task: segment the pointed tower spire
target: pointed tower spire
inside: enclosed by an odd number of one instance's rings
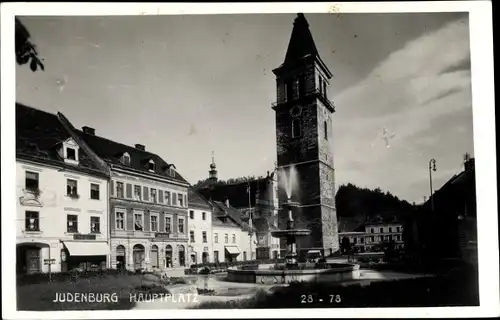
[[[209,179],[210,180],[213,182],[216,182],[218,179],[217,174],[216,165],[214,157],[214,151],[212,151],[212,163],[210,164]]]
[[[319,56],[316,46],[309,28],[309,25],[303,13],[298,13],[296,18],[294,22],[294,26],[292,32],[289,44],[285,58],[284,64],[292,63],[308,55]]]

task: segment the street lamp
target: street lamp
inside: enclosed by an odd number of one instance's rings
[[[430,187],[430,194],[431,210],[434,211],[433,193],[432,180],[432,171],[436,171],[436,160],[432,158],[429,162],[429,169]]]

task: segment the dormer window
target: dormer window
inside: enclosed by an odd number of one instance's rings
[[[74,140],[70,138],[63,142],[61,147],[58,151],[59,156],[64,159],[64,162],[69,163],[74,165],[78,165],[79,157],[79,148],[75,141]]]
[[[124,153],[122,156],[122,163],[125,165],[130,165],[131,159],[129,154],[128,153]]]
[[[73,148],[67,147],[66,150],[66,157],[69,161],[70,160],[76,161],[76,150]]]
[[[175,171],[172,167],[168,169],[168,175],[174,177],[175,175]]]
[[[148,165],[149,172],[150,171],[154,172],[156,167],[155,164],[156,163],[152,160],[149,160]]]

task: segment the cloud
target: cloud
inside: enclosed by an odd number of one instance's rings
[[[461,20],[452,22],[435,31],[423,35],[409,42],[401,49],[390,54],[382,61],[361,81],[340,93],[336,98],[337,112],[335,116],[334,130],[338,138],[334,142],[338,183],[351,182],[370,187],[382,187],[408,200],[421,198],[422,191],[418,195],[409,185],[420,178],[429,157],[439,157],[443,166],[443,172],[447,170],[446,164],[454,164],[461,159],[461,154],[468,150],[458,150],[468,146],[466,143],[455,143],[454,139],[461,139],[472,142],[472,120],[469,37],[468,25]],[[392,135],[389,149],[382,133],[384,128]],[[354,158],[356,162],[355,167],[350,163]],[[445,134],[447,130],[457,134]],[[460,113],[462,117],[452,117]],[[454,121],[447,121],[451,116]],[[458,149],[451,149],[452,145]]]

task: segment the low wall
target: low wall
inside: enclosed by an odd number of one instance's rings
[[[246,270],[243,268],[228,268],[227,281],[266,284],[284,284],[294,282],[300,282],[304,281],[309,282],[337,282],[356,279],[359,279],[359,265],[346,265],[344,264],[337,267],[332,265],[332,267],[328,269],[315,269],[293,270],[274,270],[266,269]]]

